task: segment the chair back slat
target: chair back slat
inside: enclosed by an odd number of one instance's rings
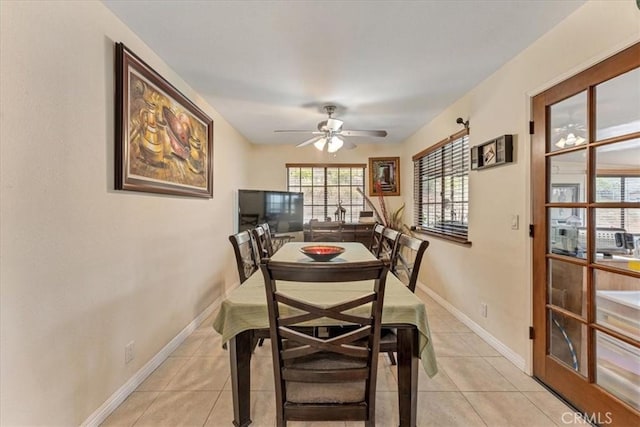
[[[383,236],[383,231],[385,230],[385,226],[379,223],[376,223],[373,228],[371,242],[369,247],[369,251],[376,256],[378,255],[380,246]]]
[[[398,240],[392,260],[391,271],[413,292],[415,292],[420,268],[424,254],[429,245],[429,241],[423,240],[403,233]]]
[[[258,227],[262,228],[264,231],[264,236],[263,241],[265,248],[264,248],[269,255],[270,258],[275,252],[272,237],[271,229],[268,223],[266,221],[265,223],[259,224]]]
[[[380,339],[382,310],[388,266],[381,260],[347,263],[309,263],[279,262],[264,258],[260,265],[265,283],[276,388],[277,426],[284,426],[288,420],[328,421],[333,420],[360,420],[375,425],[375,399],[377,364]],[[288,294],[278,286],[281,281],[297,282],[286,286],[308,286],[306,282],[335,282],[368,281],[372,289],[347,301],[340,301],[333,304],[321,304],[305,298],[303,293],[296,292],[296,298]],[[343,325],[328,337],[319,337],[309,332],[309,322],[320,319],[323,324]],[[318,404],[323,406],[325,411],[317,411]]]
[[[268,241],[267,234],[265,230],[262,226],[258,226],[251,230],[256,245],[257,251],[259,255],[258,259],[266,258],[270,258],[273,254],[272,246],[270,244],[270,237]]]
[[[245,231],[231,235],[228,238],[231,243],[233,248],[240,280],[240,283],[244,283],[258,268],[258,259],[256,256],[256,250],[253,238],[249,231]]]
[[[386,227],[382,230],[380,242],[378,245],[377,250],[374,254],[377,258],[384,260],[391,261],[395,253],[396,246],[399,239],[402,233],[396,230]]]

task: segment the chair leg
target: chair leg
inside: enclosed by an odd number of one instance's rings
[[[258,342],[258,346],[261,347],[263,346],[264,342],[264,338],[260,338]]]
[[[395,357],[394,352],[387,352],[387,355],[390,361],[391,365],[396,365],[396,361]]]

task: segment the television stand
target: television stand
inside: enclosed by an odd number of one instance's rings
[[[342,234],[342,241],[347,242],[359,242],[363,244],[367,247],[370,247],[371,243],[372,234],[375,223],[343,223]],[[310,235],[309,224],[304,224],[304,241],[306,242],[310,241]]]

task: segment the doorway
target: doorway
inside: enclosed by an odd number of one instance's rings
[[[534,375],[583,412],[590,422],[601,425],[640,425],[640,43],[560,83],[533,98],[534,133],[532,137],[533,257]]]

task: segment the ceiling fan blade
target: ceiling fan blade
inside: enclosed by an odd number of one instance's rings
[[[354,149],[357,147],[354,143],[347,140],[344,140],[344,143],[342,148],[349,150]]]
[[[312,144],[324,138],[324,136],[315,136],[311,138],[300,143],[295,146],[297,147],[304,147],[304,146]]]
[[[361,136],[382,137],[387,137],[387,131],[383,130],[342,130],[339,135],[346,136]]]
[[[306,133],[318,135],[323,135],[324,133],[325,132],[306,130],[276,130],[273,132],[280,133]]]

